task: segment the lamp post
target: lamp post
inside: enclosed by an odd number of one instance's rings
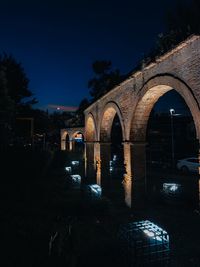
[[[175,111],[172,107],[170,110],[171,125],[171,151],[172,155],[171,153],[172,159],[172,167],[174,167],[174,158],[175,160],[174,153],[174,127],[173,123],[174,125],[173,118],[174,113],[175,115]]]

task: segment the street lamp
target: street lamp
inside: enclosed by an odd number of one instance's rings
[[[173,117],[174,113],[175,115],[175,111],[172,107],[169,111],[170,111],[171,123],[171,146],[172,160],[172,167],[174,167],[174,132]]]
[[[180,116],[182,115],[174,112],[176,111],[172,108],[168,111],[170,111],[171,123],[171,143],[172,159],[172,166],[174,167],[175,160],[174,145],[174,124],[173,117],[176,116]]]

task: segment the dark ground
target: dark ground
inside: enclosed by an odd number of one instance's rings
[[[122,203],[116,206],[111,199],[104,197],[100,200],[92,200],[85,197],[82,190],[73,186],[69,181],[69,177],[63,168],[72,159],[78,156],[59,151],[54,152],[10,151],[1,157],[2,164],[1,187],[1,240],[3,247],[1,262],[1,266],[39,267],[44,266],[75,266],[79,267],[88,266],[128,266],[124,263],[117,237],[119,227],[123,223],[147,219],[154,222],[165,229],[170,235],[170,259],[167,265],[163,262],[155,263],[152,266],[200,266],[200,216],[197,205],[193,205],[189,195],[185,203],[176,203],[172,201],[155,197],[153,186],[150,190],[148,197],[141,205],[134,205],[132,210],[128,208]],[[150,176],[155,177],[153,170],[151,170]],[[136,266],[150,266],[148,263]],[[79,152],[79,161],[82,156]]]

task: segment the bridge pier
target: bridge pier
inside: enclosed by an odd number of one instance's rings
[[[95,172],[94,155],[94,148],[95,142],[85,142],[85,157],[84,155],[85,161],[85,176],[87,177],[87,181],[93,183],[95,183]]]
[[[69,141],[69,151],[72,151],[73,149],[73,140],[71,138]]]
[[[125,202],[127,206],[131,208],[132,204],[132,175],[131,158],[131,146],[130,142],[125,142],[123,143],[124,153],[124,160],[125,172],[123,182],[124,191],[125,195]]]
[[[127,206],[132,207],[140,206],[141,207],[144,203],[146,191],[146,143],[144,142],[125,142],[123,143],[124,149],[124,159],[125,171],[123,183],[125,194],[125,201],[127,205]]]
[[[103,192],[110,191],[110,185],[111,187],[109,173],[110,171],[111,150],[111,143],[109,142],[100,142],[100,147],[101,165],[101,183]]]
[[[131,146],[132,162],[134,179],[135,181],[137,180],[144,181],[145,183],[146,177],[146,142],[133,142],[132,141]]]
[[[62,151],[66,150],[66,140],[65,139],[61,139],[61,149]]]

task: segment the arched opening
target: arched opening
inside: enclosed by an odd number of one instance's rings
[[[142,168],[145,169],[145,178],[146,192],[149,199],[157,199],[158,197],[168,201],[171,197],[171,201],[179,201],[185,204],[190,204],[197,205],[198,197],[198,166],[196,166],[196,172],[188,172],[187,175],[181,173],[177,166],[179,159],[193,157],[198,161],[198,155],[199,121],[200,111],[198,105],[190,91],[185,84],[178,82],[176,88],[168,85],[156,85],[149,89],[148,85],[141,90],[142,96],[137,105],[132,121],[130,133],[130,138],[133,143],[139,143],[146,147],[146,158]],[[165,187],[172,184],[172,189],[165,189]],[[138,157],[135,154],[134,158]]]
[[[123,122],[121,114],[119,109],[112,104],[110,104],[105,110],[103,114],[100,131],[101,154],[102,178],[102,183],[104,194],[111,198],[116,205],[120,204],[124,205],[124,190],[122,182],[123,182],[124,174],[125,170],[124,165],[124,152],[123,148],[124,132]]]
[[[146,132],[148,120],[151,112],[154,106],[161,96],[165,95],[168,91],[174,90],[181,95],[190,111],[193,118],[196,131],[196,138],[199,139],[200,137],[200,119],[199,121],[200,113],[200,107],[191,90],[186,84],[179,80],[170,76],[166,75],[167,76],[162,76],[156,77],[152,79],[141,89],[140,94],[137,105],[133,113],[130,128],[130,140],[133,142],[146,142]]]
[[[84,137],[83,132],[82,134],[79,130],[78,132],[75,132],[72,137],[73,143],[73,150],[74,150],[79,153],[83,153],[84,149]]]
[[[66,130],[62,130],[61,133],[61,150],[69,150],[69,135],[67,131]]]
[[[96,128],[93,116],[90,113],[89,116],[86,121],[85,130],[85,137],[87,142],[91,142],[96,141]]]
[[[86,120],[85,129],[85,150],[84,154],[85,166],[85,175],[88,179],[89,181],[94,180],[95,174],[95,141],[97,141],[97,134],[95,121],[93,116],[90,112]]]
[[[150,114],[147,126],[146,140],[147,140],[149,154],[148,155],[147,161],[152,162],[158,167],[166,168],[176,163],[180,159],[198,155],[198,141],[196,138],[196,133],[195,126],[192,115],[189,109],[184,100],[175,90],[171,90],[161,97],[154,106]]]
[[[120,124],[122,133],[122,140],[124,140],[124,125],[120,109],[118,107],[115,103],[111,102],[106,105],[106,106],[101,117],[102,117],[101,123],[100,126],[100,142],[110,142],[111,140],[111,132],[114,120],[116,118],[116,114],[117,116],[118,123],[116,120],[115,125],[116,123]]]

